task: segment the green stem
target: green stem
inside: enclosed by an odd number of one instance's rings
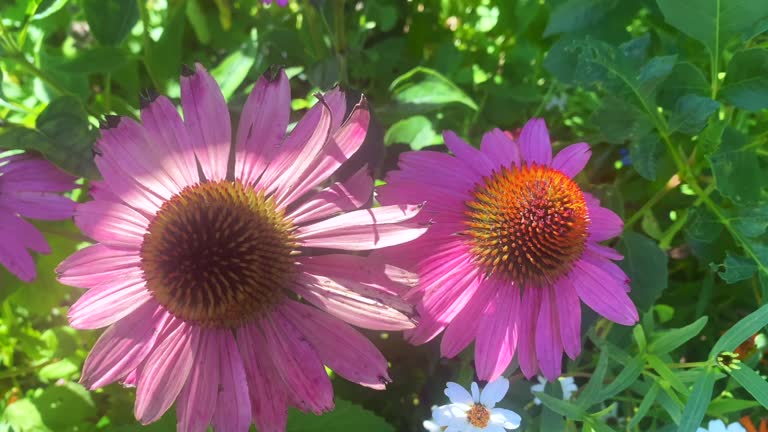
[[[39,364],[20,368],[15,368],[0,372],[0,380],[13,378],[29,374],[35,372],[40,369],[59,360],[57,359],[51,359]]]
[[[139,11],[140,19],[142,23],[143,30],[142,34],[143,42],[143,51],[142,58],[144,66],[147,71],[153,86],[159,91],[163,91],[164,89],[156,79],[156,75],[152,69],[149,62],[145,61],[148,54],[148,50],[151,50],[152,42],[150,34],[150,22],[149,15],[146,4],[146,0],[137,0],[137,3]]]
[[[668,180],[661,189],[654,194],[646,203],[625,222],[624,230],[627,230],[633,225],[637,222],[647,213],[651,210],[654,205],[658,203],[665,195],[678,186],[670,186],[670,182]]]
[[[105,111],[111,111],[111,94],[112,92],[111,73],[105,73],[105,78],[104,102]]]
[[[345,23],[344,0],[334,0],[334,21],[335,47],[340,69],[340,80],[342,84],[347,84],[349,80],[348,74],[347,55],[347,45],[345,29]]]

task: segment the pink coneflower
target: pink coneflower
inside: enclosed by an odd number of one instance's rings
[[[117,381],[137,386],[136,417],[144,425],[158,419],[176,401],[179,431],[205,431],[210,423],[220,431],[246,431],[253,421],[261,432],[284,431],[288,405],[318,414],[333,409],[333,391],[323,363],[350,381],[381,390],[389,380],[386,361],[374,345],[343,321],[365,328],[395,330],[413,327],[408,308],[394,293],[402,286],[386,275],[398,276],[383,265],[348,252],[386,247],[414,239],[426,231],[425,225],[409,221],[419,212],[419,206],[393,206],[356,210],[368,201],[373,187],[369,172],[362,170],[343,182],[315,189],[360,147],[369,125],[369,111],[363,98],[343,123],[346,103],[343,91],[331,90],[298,123],[290,135],[285,136],[290,110],[290,88],[285,72],[270,72],[259,79],[246,103],[232,144],[229,112],[219,87],[202,65],[185,71],[180,83],[184,121],[165,96],[144,102],[140,124],[128,118],[109,118],[97,144],[96,163],[105,181],[94,191],[95,200],[79,206],[74,219],[83,232],[98,242],[68,258],[58,269],[62,283],[90,289],[69,309],[70,325],[84,330],[110,326],[97,342],[85,364],[81,380],[90,390]]]
[[[24,218],[44,220],[62,220],[70,218],[74,214],[75,203],[70,199],[59,194],[76,188],[75,177],[65,174],[49,162],[25,153],[0,158],[0,263],[20,279],[26,282],[32,282],[36,277],[35,261],[28,250],[46,254],[50,252],[50,248],[41,232]]]
[[[382,252],[405,264],[414,262],[421,284],[408,295],[421,300],[417,307],[421,317],[419,326],[407,335],[412,343],[423,344],[445,330],[440,350],[445,357],[454,357],[474,339],[477,374],[481,379],[493,380],[505,370],[516,352],[521,369],[529,379],[540,369],[544,376],[553,381],[560,375],[563,351],[573,359],[580,353],[581,300],[601,315],[620,324],[631,325],[638,320],[637,311],[627,294],[629,287],[626,274],[610,260],[623,259],[616,251],[598,243],[621,234],[622,220],[613,212],[602,207],[597,199],[585,192],[572,180],[585,166],[591,153],[587,143],[578,143],[565,148],[553,158],[549,136],[543,120],[535,119],[526,123],[516,143],[500,130],[493,130],[483,137],[480,150],[471,147],[450,130],[444,133],[445,143],[454,155],[428,151],[404,153],[400,158],[399,169],[388,174],[387,184],[379,190],[379,201],[385,204],[427,201],[421,216],[435,221],[429,233],[413,243]]]
[[[289,2],[289,0],[275,0],[275,2],[278,6],[283,7],[287,6]],[[272,4],[273,0],[263,0],[263,3],[266,4]]]

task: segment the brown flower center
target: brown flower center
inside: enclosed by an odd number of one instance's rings
[[[569,272],[573,263],[582,255],[588,234],[589,216],[583,193],[577,184],[565,174],[553,168],[536,164],[523,166],[504,168],[483,179],[483,183],[476,186],[473,200],[467,202],[466,220],[475,258],[488,272],[499,275],[519,284],[539,286],[552,283]]]
[[[472,405],[472,406],[467,414],[467,417],[470,424],[478,428],[486,428],[489,424],[491,412],[484,406],[476,403]]]
[[[291,233],[292,227],[284,218],[271,199],[239,182],[220,181],[197,184],[186,188],[163,204],[150,224],[141,248],[141,263],[147,286],[158,302],[179,318],[205,326],[218,327],[234,327],[276,305],[283,289],[288,287],[294,275],[294,252],[296,244]]]

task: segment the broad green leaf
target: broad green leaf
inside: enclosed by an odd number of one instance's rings
[[[586,411],[576,404],[565,401],[561,399],[555,398],[543,392],[534,392],[534,395],[540,399],[545,406],[553,411],[573,420],[582,420],[586,415]]]
[[[701,371],[699,376],[694,383],[689,399],[683,411],[678,431],[681,432],[695,432],[699,427],[705,415],[711,399],[715,378],[715,369],[708,368]]]
[[[657,162],[661,148],[661,144],[660,139],[657,133],[652,132],[630,142],[629,149],[633,167],[642,177],[652,181],[656,179],[656,172]]]
[[[765,232],[768,227],[768,204],[761,204],[761,205],[742,208],[739,208],[735,215],[728,217],[734,226],[743,236],[750,238],[755,238],[760,236]]]
[[[720,148],[708,157],[718,190],[724,195],[740,205],[752,205],[760,199],[760,189],[765,178],[753,151],[745,150],[746,137],[735,129],[728,127],[724,132]]]
[[[592,116],[590,121],[606,141],[612,144],[625,144],[625,142],[635,140],[640,138],[646,136],[653,126],[648,120],[646,115],[640,109],[620,98],[605,94],[600,107]]]
[[[757,310],[742,319],[725,332],[715,344],[709,353],[709,357],[713,358],[722,351],[733,351],[743,342],[748,338],[752,336],[768,324],[768,305],[764,305]]]
[[[731,284],[751,278],[757,270],[757,264],[750,258],[734,255],[729,252],[726,252],[726,257],[723,266],[726,270],[718,272],[718,276],[726,282],[726,283]]]
[[[768,381],[744,363],[743,362],[738,369],[733,369],[729,371],[730,375],[761,404],[764,408],[768,409]]]
[[[692,208],[689,212],[687,225],[685,229],[689,237],[693,240],[705,243],[711,243],[720,237],[723,227],[721,223],[716,218],[707,208],[701,206]]]
[[[82,0],[82,6],[92,34],[103,44],[108,45],[118,45],[124,40],[138,20],[139,16],[139,12],[137,2],[133,0]]]
[[[565,420],[563,416],[549,408],[545,405],[542,410],[541,419],[541,429],[548,431],[557,431],[564,430]],[[544,390],[546,394],[556,399],[563,400],[562,387],[558,381],[553,382],[555,383],[546,383]]]
[[[67,430],[70,426],[74,426],[96,415],[97,411],[91,395],[82,385],[72,382],[66,382],[62,384],[55,384],[48,387],[38,396],[33,398],[33,402],[38,409],[45,424],[55,431]]]
[[[543,35],[545,37],[556,34],[570,32],[587,28],[599,22],[612,9],[619,3],[617,0],[567,0],[554,8],[550,15],[548,23]]]
[[[688,94],[681,97],[677,102],[674,111],[670,112],[669,124],[670,132],[677,131],[688,134],[695,134],[699,132],[706,126],[708,118],[719,109],[720,104],[706,97],[693,94]]]
[[[645,362],[642,358],[636,357],[629,363],[623,365],[623,368],[619,374],[613,381],[601,390],[597,399],[602,401],[613,397],[631,386],[638,378],[642,372],[645,366]]]
[[[185,28],[186,18],[183,7],[178,7],[168,10],[168,18],[162,34],[156,42],[150,40],[144,47],[144,63],[153,82],[159,92],[165,94],[167,90],[169,81],[177,82],[181,70],[182,40]]]
[[[768,15],[768,3],[760,1],[748,0],[689,0],[685,1],[673,0],[656,0],[667,22],[689,36],[705,45],[713,55],[723,50],[726,42],[740,33],[749,31],[757,21]]]
[[[629,430],[634,430],[646,415],[656,400],[660,390],[660,386],[654,382],[646,393],[628,425]]]
[[[393,80],[390,87],[394,100],[409,110],[416,112],[424,112],[432,110],[449,103],[460,103],[475,111],[479,109],[476,103],[462,90],[447,78],[435,70],[423,67],[417,67]]]
[[[677,102],[682,96],[690,94],[701,96],[708,96],[710,89],[709,83],[703,72],[695,64],[684,61],[675,64],[672,70],[664,82],[659,86],[657,98],[658,103],[667,108],[673,108]]]
[[[187,0],[185,12],[191,26],[197,38],[202,44],[207,45],[211,42],[211,35],[208,26],[206,15],[201,6],[199,0]]]
[[[705,156],[709,156],[719,148],[721,144],[724,131],[729,124],[725,121],[720,120],[715,117],[710,117],[708,124],[702,132],[698,136],[698,143],[697,148],[700,149]]]
[[[115,47],[95,47],[85,50],[79,51],[77,55],[61,64],[58,69],[62,72],[87,75],[94,73],[103,73],[115,71],[125,66],[131,58],[127,52]]]
[[[654,339],[649,346],[649,351],[658,354],[665,354],[677,348],[700,333],[709,319],[705,316],[684,327],[665,331],[660,333]]]
[[[256,31],[254,29],[249,40],[242,44],[239,50],[235,51],[229,55],[218,65],[211,72],[212,76],[216,79],[226,100],[230,98],[246,78],[256,62],[258,51],[258,44]]]
[[[342,400],[336,399],[334,411],[320,416],[302,413],[293,409],[289,411],[288,422],[286,432],[312,432],[345,431],[388,432],[394,432],[395,428],[380,417],[358,405]]]
[[[396,143],[400,143],[409,144],[412,150],[419,150],[427,146],[435,144],[439,137],[433,128],[431,121],[427,118],[423,116],[417,115],[399,121],[392,125],[387,131],[384,137],[384,141],[385,145],[390,145]]]
[[[52,0],[54,1],[48,2],[48,6],[42,10],[38,9],[38,10],[30,20],[30,21],[34,21],[42,19],[47,17],[57,12],[63,8],[67,4],[69,0]]]
[[[30,399],[21,399],[6,407],[2,415],[2,421],[11,425],[16,430],[28,432],[53,432],[44,423],[39,410]]]
[[[626,232],[622,238],[621,249],[625,257],[619,264],[629,276],[632,290],[630,296],[640,311],[645,311],[649,309],[667,287],[668,279],[667,256],[654,241],[643,235],[632,232]]]
[[[768,107],[768,49],[755,48],[736,53],[729,63],[725,80],[723,84],[722,95],[725,99],[737,107],[751,111],[757,111]]]

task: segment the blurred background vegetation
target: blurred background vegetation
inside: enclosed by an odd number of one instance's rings
[[[626,219],[627,232],[617,246],[626,256],[622,266],[632,279],[633,297],[644,315],[636,329],[610,325],[585,312],[585,352],[566,369],[582,388],[574,401],[560,402],[558,386],[548,386],[544,406],[533,405],[530,384],[511,369],[512,390],[502,405],[521,413],[527,431],[591,430],[694,431],[705,416],[737,420],[741,415],[765,416],[768,397],[762,335],[756,338],[768,321],[768,248],[765,242],[768,213],[765,194],[768,129],[768,5],[764,0],[335,0],[291,1],[286,9],[249,0],[0,0],[0,149],[38,152],[86,182],[97,177],[91,152],[100,119],[108,113],[138,117],[139,96],[146,87],[178,99],[180,67],[200,62],[212,71],[236,115],[255,81],[271,65],[283,65],[291,78],[295,119],[316,101],[312,94],[338,84],[368,97],[375,119],[357,163],[371,163],[381,179],[403,150],[443,150],[440,132],[449,128],[477,145],[483,132],[496,126],[512,132],[532,116],[546,117],[556,147],[583,140],[593,145],[592,162],[578,181]],[[27,285],[0,269],[0,431],[175,431],[173,411],[153,426],[141,427],[132,417],[133,390],[114,385],[90,393],[77,383],[81,366],[98,332],[77,332],[67,327],[66,310],[82,292],[56,283],[53,268],[86,241],[70,223],[37,223],[51,244],[53,254],[37,257],[39,279]],[[448,379],[467,385],[473,378],[472,349],[453,360],[440,359],[438,343],[409,347],[399,334],[367,333],[390,359],[394,383],[384,392],[375,392],[333,377],[338,410],[322,418],[291,412],[288,431],[419,431],[433,404],[447,403],[441,391]],[[745,365],[738,370],[716,367],[717,353],[738,350]],[[81,189],[72,198],[88,199]]]

